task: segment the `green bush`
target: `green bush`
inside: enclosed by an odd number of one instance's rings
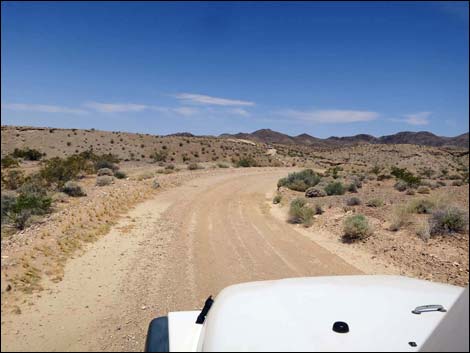
[[[1,194],[1,224],[7,223],[9,219],[9,217],[8,216],[16,202],[16,194],[13,192],[6,191],[2,191]]]
[[[35,161],[39,160],[42,158],[43,154],[37,150],[28,148],[22,149],[15,148],[13,153],[12,154],[13,157],[18,158],[22,158],[26,160]]]
[[[68,195],[73,197],[77,197],[86,196],[86,194],[83,190],[80,185],[79,185],[75,182],[71,181],[67,181],[69,182],[66,182],[61,191]]]
[[[313,218],[314,210],[306,205],[306,201],[301,198],[296,198],[291,202],[289,212],[289,221],[292,223],[299,223],[303,224],[307,226],[311,225]]]
[[[342,195],[345,193],[345,189],[342,183],[340,182],[331,182],[327,185],[326,185],[324,189],[327,194],[327,195],[331,196],[332,195]]]
[[[464,231],[468,228],[468,220],[466,216],[465,212],[455,207],[447,207],[442,209],[438,209],[433,212],[429,220],[430,232],[431,235],[443,235],[456,233],[460,233]]]
[[[18,161],[10,155],[6,155],[5,157],[1,158],[1,167],[4,168],[18,167],[19,165]]]
[[[123,179],[127,178],[127,174],[125,172],[118,170],[114,172],[114,177],[116,177],[118,179]]]
[[[60,188],[68,181],[75,179],[82,172],[89,173],[93,173],[93,166],[91,162],[79,155],[72,155],[65,159],[57,157],[45,161],[39,172],[42,178],[50,184],[56,184]]]
[[[357,193],[357,187],[355,183],[352,183],[348,185],[347,190],[349,192],[353,193]]]
[[[112,176],[104,175],[102,176],[98,176],[96,180],[96,185],[99,186],[104,186],[109,185],[113,183],[113,178]]]
[[[97,172],[97,176],[113,176],[114,174],[113,170],[109,168],[100,168]]]
[[[188,169],[191,170],[197,170],[202,168],[196,163],[192,163],[188,165]]]
[[[369,236],[372,232],[367,219],[364,215],[359,214],[357,215],[353,215],[346,218],[343,224],[343,241],[348,242],[364,239]]]
[[[307,189],[316,185],[320,182],[321,178],[311,169],[307,169],[300,172],[295,172],[291,173],[285,178],[280,179],[278,182],[278,187],[286,187],[292,190],[297,191],[305,192]]]
[[[399,180],[403,181],[408,187],[414,188],[418,187],[421,183],[421,178],[416,176],[405,168],[399,168],[394,166],[391,168],[391,172],[390,174],[394,176]]]
[[[408,211],[412,213],[423,214],[430,214],[435,207],[435,203],[428,199],[415,199],[417,200],[412,200],[408,203],[407,207]]]
[[[382,199],[376,198],[372,198],[374,199],[371,199],[366,202],[366,206],[371,207],[380,207],[384,205],[384,203]]]
[[[407,183],[401,180],[399,180],[395,183],[394,188],[397,190],[401,192],[407,190],[408,188],[408,187]]]
[[[168,152],[165,150],[161,150],[163,151],[154,151],[154,153],[150,155],[150,158],[153,159],[154,162],[165,162],[168,156]]]
[[[281,202],[282,198],[282,196],[280,195],[276,195],[273,199],[273,204],[279,204]]]
[[[24,229],[29,223],[31,216],[36,215],[43,215],[51,211],[50,209],[52,201],[47,195],[45,191],[32,184],[27,186],[26,184],[19,190],[19,194],[16,197],[11,194],[4,197],[2,192],[2,223],[10,223],[19,229]]]
[[[5,173],[2,173],[1,177],[2,187],[11,190],[15,190],[21,186],[25,181],[25,179],[24,172],[19,170],[10,170]]]
[[[354,206],[359,205],[361,204],[361,200],[357,197],[352,197],[347,200],[346,199],[346,204],[349,206]]]
[[[217,163],[217,167],[220,168],[229,168],[229,165],[225,163]]]
[[[255,167],[258,165],[256,161],[256,160],[251,157],[244,157],[235,162],[235,166],[238,167]]]

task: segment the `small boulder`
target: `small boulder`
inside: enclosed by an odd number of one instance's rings
[[[311,198],[316,197],[322,197],[326,196],[326,193],[322,190],[318,188],[314,187],[311,187],[307,189],[305,193],[305,197]]]

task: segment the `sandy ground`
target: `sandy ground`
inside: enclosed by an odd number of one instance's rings
[[[28,350],[67,351],[95,350],[118,351],[142,351],[148,322],[155,316],[166,315],[168,311],[189,310],[201,307],[208,295],[215,295],[226,286],[240,282],[301,276],[360,274],[360,270],[301,233],[272,210],[271,199],[277,180],[286,174],[286,169],[237,169],[214,175],[205,175],[163,192],[148,201],[140,204],[120,220],[107,235],[90,246],[83,256],[70,260],[66,265],[64,278],[61,282],[47,284],[49,289],[33,296],[32,305],[21,305],[21,314],[7,314],[2,317],[1,342],[2,351],[24,351]]]

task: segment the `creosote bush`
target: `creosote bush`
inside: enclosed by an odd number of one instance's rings
[[[113,170],[109,168],[100,168],[97,172],[97,176],[113,176],[114,174]]]
[[[344,220],[343,227],[343,234],[342,239],[346,242],[352,242],[364,239],[368,237],[372,232],[367,219],[364,215],[360,214],[356,214],[358,215],[353,215],[348,217]]]
[[[357,197],[352,197],[346,200],[346,204],[349,206],[354,206],[359,205],[361,204],[361,200]]]
[[[292,190],[297,191],[305,192],[307,189],[316,185],[319,183],[321,178],[311,169],[307,169],[300,172],[295,172],[291,173],[285,178],[280,179],[277,184],[278,188],[282,187],[286,187]]]
[[[73,197],[77,197],[86,196],[86,194],[83,190],[80,185],[79,185],[75,182],[72,181],[67,181],[62,189],[63,192],[68,195]]]
[[[447,235],[451,234],[464,232],[468,227],[468,220],[466,216],[465,212],[453,206],[434,210],[429,220],[430,235]]]
[[[102,176],[98,176],[96,180],[96,185],[99,186],[104,186],[109,185],[113,183],[113,178],[112,176],[104,175]]]
[[[327,195],[331,196],[332,195],[343,195],[345,192],[345,188],[341,182],[331,182],[327,185],[326,185],[324,189],[327,194]]]

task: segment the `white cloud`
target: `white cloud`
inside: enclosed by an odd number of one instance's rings
[[[179,108],[174,108],[171,110],[175,112],[178,114],[185,116],[191,116],[199,113],[199,110],[195,108],[187,107],[181,107]]]
[[[229,106],[254,106],[255,104],[254,102],[238,100],[214,97],[198,94],[184,93],[174,94],[174,97],[185,102],[190,103],[210,105]]]
[[[141,104],[125,103],[105,103],[93,102],[89,102],[84,104],[85,107],[92,109],[98,112],[107,113],[130,112],[140,112],[144,110],[150,108],[146,105]]]
[[[429,116],[433,113],[429,112],[420,112],[416,113],[403,115],[403,118],[393,119],[388,119],[391,121],[397,122],[404,123],[417,126],[430,124],[429,123]]]
[[[379,113],[370,111],[341,110],[320,110],[302,111],[290,109],[288,110],[284,110],[278,113],[285,117],[312,122],[323,123],[346,123],[370,121],[377,119],[380,115]]]
[[[23,111],[53,113],[58,113],[79,114],[87,114],[86,110],[65,107],[54,105],[32,104],[28,104],[10,103],[8,104],[2,104],[2,107],[6,109],[18,111]]]
[[[420,112],[412,114],[404,115],[405,119],[401,119],[402,121],[411,125],[425,125],[429,124],[429,119],[428,119],[431,114],[431,112]]]
[[[231,114],[238,115],[245,117],[247,117],[251,115],[247,110],[240,108],[234,108],[227,111]]]

